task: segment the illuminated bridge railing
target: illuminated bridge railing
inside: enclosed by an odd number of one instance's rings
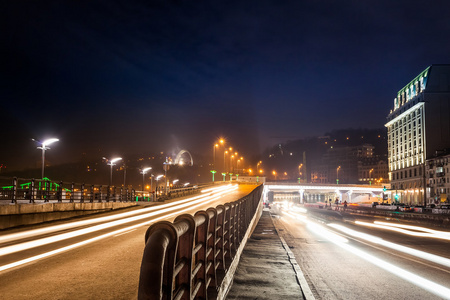
[[[138,299],[223,299],[227,289],[226,285],[231,283],[230,277],[232,277],[244,245],[262,207],[260,202],[262,191],[262,186],[258,186],[251,194],[236,201],[198,212],[193,216],[185,214],[177,217],[173,223],[166,221],[161,221],[150,226],[145,235],[145,247],[141,266]]]
[[[118,202],[135,201],[135,190],[131,188],[127,188],[104,185],[97,185],[69,182],[57,182],[46,179],[24,179],[15,177],[11,179],[11,184],[0,187],[0,202],[3,204],[9,203],[16,204],[37,203],[58,202],[112,202]]]

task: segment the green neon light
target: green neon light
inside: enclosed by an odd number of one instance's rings
[[[421,77],[427,78],[428,72],[431,66],[429,66],[404,87],[398,92],[398,96],[399,96],[413,85],[415,84],[415,82],[419,81]]]

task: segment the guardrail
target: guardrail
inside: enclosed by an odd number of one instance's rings
[[[131,188],[127,188],[103,185],[90,185],[82,183],[66,182],[57,182],[44,179],[25,179],[14,177],[11,181],[12,185],[0,187],[0,202],[8,201],[13,204],[37,203],[58,202],[111,202],[121,201],[119,202],[133,201],[135,197],[135,190]]]
[[[131,186],[126,187],[68,182],[56,181],[50,180],[46,178],[42,179],[28,179],[15,177],[11,178],[7,177],[0,177],[0,204],[54,203],[59,202],[71,203],[76,202],[82,203],[87,202],[125,202],[143,200],[161,201],[176,197],[180,197],[196,193],[201,189],[213,185],[212,183],[206,183],[198,185],[170,189],[166,195],[161,188],[157,188],[155,194],[148,191],[142,191],[136,190]]]
[[[256,214],[260,205],[262,186],[259,186],[250,194],[234,202],[197,212],[194,216],[186,214],[178,216],[173,222],[163,221],[154,224],[148,228],[145,237],[145,247],[141,266],[138,299],[222,299],[224,285],[231,282],[227,279],[237,266],[237,262],[254,223]]]

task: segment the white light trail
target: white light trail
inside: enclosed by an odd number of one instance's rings
[[[74,222],[66,224],[58,225],[16,233],[0,236],[0,243],[4,243],[16,240],[44,234],[48,234],[54,232],[93,224],[98,223],[124,218],[130,216],[144,213],[149,211],[160,210],[160,209],[175,206],[183,203],[192,202],[192,201],[206,196],[204,195],[200,195],[198,196],[192,197],[175,202],[163,204],[128,212],[117,214],[110,216],[101,217],[93,219]],[[209,192],[218,192],[230,187],[231,185],[222,186],[215,188],[209,189]]]
[[[359,238],[363,239],[367,241],[381,245],[398,251],[423,259],[448,267],[450,267],[450,259],[439,256],[422,251],[383,240],[382,238],[377,237],[367,234],[359,232],[341,225],[335,224],[329,224],[329,226],[347,234]]]
[[[318,229],[317,226],[310,226],[309,224],[314,223],[308,220],[308,228],[312,229],[321,236],[329,240],[338,246],[381,268],[413,284],[427,291],[445,299],[449,299],[450,289],[444,286],[438,284],[423,277],[417,275],[394,265],[372,255],[351,245],[344,241],[334,238],[336,237],[324,232],[328,230],[320,226]],[[378,238],[374,239],[377,240]]]
[[[82,229],[36,240],[0,248],[0,256],[2,256],[29,249],[72,238],[91,233],[97,231],[128,223],[155,216],[164,213],[170,212],[181,208],[190,207],[194,204],[198,203],[203,204],[214,196],[209,195],[205,195],[196,199],[196,200],[159,210],[141,215],[118,220],[102,224],[96,225],[92,227]],[[226,193],[237,189],[237,187],[229,187],[225,190],[222,190],[214,195],[219,197]]]
[[[169,218],[191,210],[204,205],[205,203],[209,203],[214,201],[220,198],[222,193],[219,195],[215,195],[215,197],[211,197],[206,201],[197,204],[184,209],[184,210],[175,212],[168,215],[161,216],[155,219],[147,221],[134,225],[111,232],[102,235],[67,246],[44,253],[18,261],[11,263],[6,265],[0,266],[0,272],[22,265],[28,263],[48,257],[79,247],[86,245],[90,243],[98,241],[105,238],[118,235],[123,233],[127,233],[133,231],[138,228],[142,226],[151,224],[161,220]],[[233,191],[239,187],[235,186],[230,190]]]
[[[408,235],[412,236],[421,237],[437,238],[440,239],[450,240],[450,233],[448,232],[438,231],[423,227],[407,225],[398,224],[394,223],[380,222],[376,221],[375,223],[370,223],[358,221],[355,221],[355,224],[371,227],[389,230],[394,231]],[[407,230],[409,229],[415,230],[416,231]]]

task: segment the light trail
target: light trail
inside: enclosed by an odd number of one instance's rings
[[[401,233],[412,236],[421,237],[437,238],[440,239],[450,240],[450,233],[448,232],[438,231],[423,227],[391,223],[375,221],[375,224],[366,222],[359,221],[355,221],[355,224],[382,229],[385,229]],[[415,230],[416,231],[407,230],[409,229]]]
[[[112,216],[108,216],[97,218],[90,220],[86,220],[74,222],[66,224],[57,225],[39,229],[30,230],[23,232],[16,233],[0,236],[0,243],[5,243],[7,242],[39,235],[46,234],[54,232],[93,224],[98,223],[119,219],[130,216],[160,209],[177,205],[195,200],[207,196],[205,195],[201,195],[192,197],[175,202],[163,204],[141,209],[136,211],[132,211],[118,214]],[[208,192],[217,192],[225,190],[232,185],[227,185],[214,188],[208,189]]]
[[[449,299],[450,289],[444,286],[438,284],[425,278],[403,269],[374,256],[365,251],[359,249],[342,240],[338,239],[326,232],[327,231],[332,232],[321,226],[308,226],[308,228],[313,230],[318,235],[327,239],[336,245],[365,260],[395,275],[429,292],[445,299]],[[286,214],[289,216],[297,217],[296,214]]]
[[[159,210],[152,212],[110,222],[103,224],[95,225],[95,226],[57,235],[36,240],[0,248],[0,256],[2,256],[29,249],[72,238],[91,233],[97,231],[132,222],[151,217],[183,208],[188,207],[192,207],[192,204],[209,202],[209,199],[214,196],[206,195],[196,200]],[[237,186],[232,186],[227,189],[222,189],[214,195],[219,197],[226,193],[237,189]]]
[[[98,241],[102,239],[124,233],[130,232],[142,226],[151,224],[161,220],[169,218],[191,210],[204,205],[205,203],[209,203],[219,199],[222,195],[214,195],[216,196],[204,202],[188,207],[181,211],[174,212],[168,215],[161,216],[155,219],[147,221],[134,225],[111,232],[86,240],[54,250],[21,260],[6,265],[0,266],[0,272],[16,267],[51,256],[70,250]],[[235,187],[230,190],[233,191],[239,187]]]
[[[450,259],[439,256],[422,251],[411,248],[387,241],[381,238],[360,232],[354,230],[338,224],[329,224],[329,226],[347,234],[374,243],[408,254],[416,257],[430,261],[450,268]]]

